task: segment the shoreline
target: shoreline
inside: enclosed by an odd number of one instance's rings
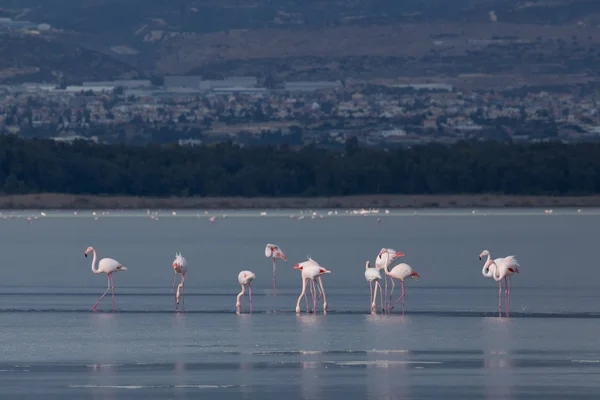
[[[33,194],[25,195],[0,196],[0,209],[11,210],[41,210],[52,209],[56,210],[87,209],[103,210],[126,209],[218,209],[222,210],[265,209],[327,209],[374,208],[526,208],[553,207],[600,207],[600,195],[586,196],[533,196],[483,195],[368,195],[325,197],[258,197],[254,198],[232,197],[186,197],[164,198],[121,196],[74,195],[65,194]]]

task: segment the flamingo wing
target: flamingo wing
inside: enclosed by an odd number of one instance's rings
[[[506,266],[507,270],[513,273],[519,273],[519,269],[520,265],[517,260],[515,256],[511,255],[512,256],[505,257],[503,260],[503,264]]]
[[[246,270],[239,272],[238,278],[238,282],[243,285],[248,283],[252,281],[255,277],[255,275],[253,272]]]
[[[272,257],[273,251],[273,247],[277,247],[275,245],[271,244],[267,244],[265,250],[265,256],[268,257]]]
[[[409,277],[414,273],[413,268],[409,265],[405,263],[402,263],[397,265],[390,271],[390,275],[395,278],[401,280],[403,280]]]
[[[99,270],[102,272],[106,273],[110,273],[115,272],[119,270],[124,269],[122,264],[116,260],[109,258],[104,258],[99,261]]]
[[[370,282],[375,281],[381,279],[381,276],[380,271],[375,268],[370,268],[365,271],[365,279]]]

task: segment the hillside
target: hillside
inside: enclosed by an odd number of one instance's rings
[[[134,69],[107,56],[98,52],[85,49],[79,46],[60,41],[47,37],[5,33],[0,33],[0,83],[10,83],[40,81],[49,82],[63,82],[69,83],[87,80],[97,80],[112,79],[122,77],[136,76]]]
[[[118,61],[125,52],[133,61],[128,64],[139,67],[149,74],[246,74],[263,75],[271,73],[285,79],[319,79],[438,78],[474,81],[473,74],[490,74],[494,78],[501,75],[510,81],[521,79],[528,84],[541,84],[565,75],[568,82],[582,82],[581,76],[595,78],[600,36],[597,31],[600,20],[600,2],[589,0],[433,0],[411,1],[383,0],[342,0],[334,2],[285,0],[221,0],[43,0],[0,0],[1,15],[37,23],[46,22],[70,35],[68,43],[90,49],[104,49],[103,53]],[[128,71],[118,62],[97,54],[87,56],[86,66],[91,74],[118,75]],[[50,64],[58,62],[66,71],[72,67],[67,64],[72,49],[65,49],[65,64],[50,55]],[[46,55],[35,55],[44,61]],[[5,63],[14,63],[10,57]]]

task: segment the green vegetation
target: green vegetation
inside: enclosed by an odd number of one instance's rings
[[[466,194],[497,193],[521,195],[584,195],[600,193],[600,144],[569,145],[557,143],[521,144],[490,142],[461,142],[450,146],[431,144],[402,149],[386,150],[360,148],[356,140],[348,139],[344,151],[327,150],[309,146],[298,149],[287,147],[242,147],[229,143],[196,147],[162,146],[135,147],[101,145],[80,141],[70,144],[58,143],[48,140],[26,140],[11,136],[1,136],[0,141],[0,186],[6,194],[53,193],[152,196],[309,196],[328,196],[374,194]]]

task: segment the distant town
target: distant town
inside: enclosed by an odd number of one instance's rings
[[[44,137],[66,142],[81,139],[107,143],[178,143],[182,145],[194,145],[229,140],[243,144],[272,144],[342,146],[349,137],[357,137],[360,143],[373,146],[406,145],[433,141],[448,142],[471,138],[509,138],[522,141],[536,141],[551,138],[572,142],[596,139],[600,134],[599,112],[594,91],[581,87],[558,88],[534,91],[464,91],[443,83],[427,83],[374,85],[355,81],[303,81],[274,83],[251,76],[225,77],[219,80],[204,79],[200,76],[167,76],[159,83],[148,80],[126,80],[87,82],[77,85],[65,85],[30,83],[0,86],[0,132],[17,134],[26,137]]]

